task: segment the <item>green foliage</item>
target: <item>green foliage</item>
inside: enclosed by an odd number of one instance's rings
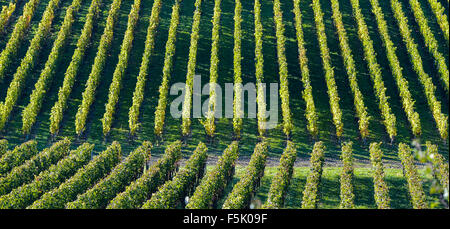
[[[59,4],[61,0],[51,0],[48,4],[43,15],[36,32],[30,44],[26,53],[13,77],[13,79],[8,88],[6,97],[3,103],[0,103],[0,130],[3,129],[16,103],[20,96],[25,83],[26,78],[29,76],[39,56],[43,41],[46,39],[50,31],[54,17],[55,11]],[[0,66],[4,66],[1,64],[0,62]],[[2,75],[0,72],[0,76]]]
[[[403,107],[406,114],[412,130],[413,134],[417,137],[421,135],[421,127],[419,115],[415,110],[414,107],[415,102],[412,98],[411,94],[409,90],[408,81],[403,77],[402,73],[402,69],[399,61],[397,56],[395,52],[396,49],[389,35],[388,30],[387,23],[377,0],[370,0],[373,8],[373,13],[375,14],[378,26],[378,31],[380,32],[384,45],[386,49],[387,58],[389,62],[391,70],[396,81],[397,86],[402,102]]]
[[[448,20],[447,15],[445,12],[445,9],[438,0],[428,0],[430,6],[432,10],[436,17],[438,23],[441,29],[443,34],[447,41],[447,45],[449,41],[449,24]]]
[[[192,97],[193,83],[195,72],[197,58],[197,54],[199,35],[200,30],[201,8],[201,0],[196,0],[195,4],[196,8],[195,12],[194,12],[192,29],[189,53],[189,58],[188,62],[186,78],[185,95],[183,106],[182,115],[182,135],[185,136],[189,135],[191,122],[190,116],[191,116]]]
[[[165,153],[162,158],[155,163],[140,177],[131,183],[123,192],[119,194],[110,201],[107,207],[109,209],[133,209],[140,208],[146,200],[150,198],[151,194],[155,192],[160,185],[171,178],[173,173],[178,167],[177,163],[181,157],[181,141],[175,141],[166,148]]]
[[[331,112],[333,116],[333,122],[336,128],[336,134],[339,139],[342,135],[343,131],[342,112],[339,105],[340,100],[334,76],[334,71],[331,63],[331,59],[328,48],[327,43],[327,39],[325,31],[325,25],[323,21],[323,13],[321,9],[320,2],[319,0],[313,0],[312,5],[314,12],[314,17],[315,21],[318,40],[319,43],[325,77],[328,90],[328,94]]]
[[[314,147],[312,152],[310,161],[311,165],[311,170],[307,178],[305,188],[303,192],[302,209],[313,209],[317,208],[318,200],[318,189],[322,175],[323,170],[325,147],[321,141],[314,143]]]
[[[5,47],[1,52],[0,57],[0,79],[4,79],[8,66],[10,65],[13,58],[17,53],[20,44],[24,38],[28,29],[30,25],[31,20],[39,3],[39,0],[30,0],[25,4],[22,14],[17,21],[14,27],[14,29]],[[3,17],[1,21],[3,22]]]
[[[205,168],[207,157],[207,146],[203,143],[199,143],[199,144],[188,161],[187,160],[186,165],[182,170],[178,172],[172,180],[167,182],[159,188],[157,192],[152,195],[151,199],[144,204],[141,208],[148,209],[167,209],[174,208],[183,201],[185,196],[189,194],[203,176]]]
[[[119,55],[119,60],[115,70],[113,74],[113,79],[109,89],[108,100],[105,111],[102,121],[103,127],[103,134],[106,135],[110,132],[114,114],[119,98],[120,91],[122,86],[122,79],[125,73],[128,63],[128,61],[131,50],[134,37],[134,30],[138,21],[141,2],[140,0],[135,0],[131,10],[128,16],[128,23],[124,38],[121,47],[121,51]]]
[[[408,25],[408,20],[403,11],[401,3],[397,0],[391,0],[391,6],[404,42],[406,45],[411,62],[415,71],[418,75],[421,83],[424,89],[428,104],[435,120],[438,129],[440,134],[441,138],[446,140],[448,137],[448,117],[442,113],[441,108],[441,104],[437,99],[435,95],[435,91],[436,87],[434,85],[431,77],[424,71],[422,59],[418,50],[418,46],[413,39],[411,32]]]
[[[297,157],[297,153],[294,142],[288,141],[285,149],[281,157],[280,161],[280,165],[278,168],[277,173],[273,179],[272,178],[272,183],[269,190],[267,202],[263,206],[263,208],[271,209],[275,209],[282,208],[286,197],[291,178],[292,178],[294,164]]]
[[[214,12],[212,22],[213,23],[212,34],[211,56],[210,63],[210,86],[209,101],[207,114],[206,120],[202,121],[203,126],[204,125],[207,136],[213,137],[216,128],[215,123],[216,99],[217,99],[215,91],[218,77],[219,56],[218,52],[219,52],[220,21],[221,13],[220,5],[222,0],[215,0],[214,7]]]
[[[416,165],[414,163],[414,157],[411,153],[411,149],[405,143],[400,143],[398,148],[399,152],[399,156],[403,167],[403,173],[407,180],[408,184],[408,188],[411,199],[412,205],[413,203],[413,208],[418,209],[422,209],[427,208],[426,202],[426,198],[425,194],[423,190],[422,183],[419,177]]]
[[[82,0],[74,0],[71,6],[68,7],[63,23],[59,31],[47,61],[44,68],[41,72],[40,76],[30,97],[30,101],[22,112],[22,132],[25,134],[29,134],[32,126],[36,121],[36,117],[40,111],[44,97],[49,87],[56,70],[58,62],[67,40],[71,34],[71,30],[74,20],[74,16],[78,11],[80,9]]]
[[[150,57],[153,51],[155,39],[156,29],[159,23],[159,18],[162,2],[161,0],[155,0],[153,4],[152,10],[147,31],[147,35],[145,43],[144,53],[142,57],[142,60],[138,77],[134,93],[133,94],[133,100],[132,105],[129,110],[129,126],[131,135],[135,135],[136,132],[139,126],[138,120],[140,108],[144,97],[144,93],[145,83],[147,78],[149,65],[150,61]]]
[[[173,57],[175,54],[175,47],[176,40],[177,30],[179,22],[179,12],[180,4],[181,0],[175,0],[175,4],[172,8],[172,13],[170,23],[168,38],[166,45],[164,62],[163,71],[162,82],[159,88],[159,96],[158,105],[155,111],[155,127],[154,132],[157,136],[161,137],[163,133],[163,129],[164,125],[165,115],[167,104],[167,100],[169,88],[169,84],[173,62]]]
[[[421,32],[426,48],[427,46],[430,53],[431,53],[435,60],[434,62],[438,71],[439,71],[441,80],[443,81],[447,94],[449,91],[449,73],[446,59],[439,51],[438,43],[433,34],[428,24],[428,20],[426,18],[418,0],[409,0],[409,4],[412,11],[414,15],[415,20],[419,26],[420,34]],[[448,25],[447,23],[447,31],[443,32],[447,35],[444,35],[447,40],[448,45]],[[441,19],[437,22],[442,22],[443,19]],[[445,20],[448,23],[446,17]]]
[[[287,61],[285,51],[285,44],[286,38],[284,34],[284,30],[283,18],[281,8],[281,4],[279,0],[274,0],[274,4],[273,8],[277,42],[277,53],[279,69],[280,84],[279,95],[280,93],[283,122],[283,131],[285,135],[289,138],[293,127],[292,119],[292,115],[290,110],[289,101],[288,75]]]
[[[8,194],[0,197],[0,209],[21,209],[30,205],[39,198],[46,192],[59,186],[63,182],[76,173],[76,171],[89,162],[94,145],[86,143],[77,148],[76,150],[71,151],[69,155],[63,159],[59,161],[56,165],[52,165],[49,169],[42,172],[31,183],[18,187]]]
[[[103,32],[95,59],[88,79],[86,83],[86,87],[82,95],[83,98],[81,103],[76,114],[75,125],[75,132],[80,136],[85,129],[86,120],[91,106],[94,101],[96,89],[100,81],[103,69],[104,68],[113,37],[115,21],[118,16],[120,7],[122,0],[114,0],[111,6],[108,17],[106,22],[106,26]]]
[[[342,145],[342,153],[341,157],[343,164],[343,168],[341,172],[340,181],[341,186],[340,187],[340,200],[341,198],[340,207],[342,209],[351,209],[355,207],[354,200],[355,196],[353,192],[353,185],[353,161],[352,148],[353,142],[347,142]]]
[[[377,63],[376,54],[373,46],[373,42],[370,37],[369,32],[367,25],[364,20],[364,17],[360,9],[359,0],[351,0],[351,3],[353,11],[353,15],[357,23],[358,33],[359,38],[363,44],[364,54],[369,70],[371,79],[372,79],[374,90],[379,103],[379,108],[381,112],[383,118],[383,122],[386,128],[388,134],[391,140],[392,140],[397,136],[396,119],[395,115],[392,113],[388,98],[384,84],[380,65]]]
[[[255,0],[254,7],[254,14],[255,20],[254,18],[255,30],[254,34],[255,36],[255,68],[256,72],[255,72],[257,88],[257,105],[258,109],[257,113],[258,121],[258,131],[261,138],[266,131],[265,122],[266,102],[264,96],[264,92],[263,88],[262,83],[264,79],[264,70],[263,47],[263,28],[261,18],[261,5],[259,0]]]
[[[15,147],[14,150],[6,152],[0,159],[0,177],[3,177],[15,167],[23,164],[24,162],[32,157],[37,154],[38,150],[37,149],[37,142],[33,140],[31,140]]]
[[[7,152],[8,148],[8,141],[5,139],[1,139],[0,142],[0,158]]]
[[[364,139],[369,135],[369,126],[370,116],[368,115],[367,108],[364,103],[363,95],[360,90],[358,84],[357,72],[354,59],[350,47],[347,34],[342,20],[342,15],[339,10],[339,1],[335,0],[331,1],[333,13],[333,18],[334,24],[338,33],[341,53],[348,77],[351,89],[353,93],[354,103],[356,114],[359,119],[359,129],[361,137]]]
[[[448,45],[448,24],[445,4],[437,0],[390,0],[386,6],[375,0],[364,3],[354,0],[344,3],[332,0],[326,4],[318,0],[307,3],[296,0],[283,7],[285,1],[251,2],[215,0],[213,13],[213,2],[191,1],[184,7],[181,0],[169,1],[154,0],[142,15],[149,24],[145,38],[137,25],[142,1],[126,2],[128,12],[120,9],[121,1],[45,0],[30,0],[20,3],[15,10],[8,0],[0,13],[0,36],[4,37],[0,60],[0,70],[5,78],[3,96],[5,103],[0,103],[0,125],[3,129],[0,144],[0,206],[7,208],[64,208],[69,201],[73,207],[142,208],[181,208],[186,201],[187,208],[215,208],[226,200],[226,208],[247,208],[250,200],[266,200],[264,208],[318,207],[363,208],[448,207],[448,156],[427,141],[427,151],[419,151],[421,165],[416,168],[409,147],[404,144],[382,147],[393,164],[402,162],[403,169],[383,168],[380,144],[364,145],[370,135],[376,140],[383,131],[394,140],[398,130],[400,142],[408,142],[409,134],[436,142],[436,133],[430,130],[435,123],[443,142],[437,142],[446,151],[448,135],[448,116],[440,105],[448,90],[448,75],[444,76],[448,65],[442,45]],[[280,137],[288,137],[287,145],[277,168],[266,168],[261,189],[253,186],[260,177],[249,175],[246,167],[238,166],[238,174],[234,175],[239,143],[233,143],[214,168],[203,177],[203,149],[200,145],[183,169],[177,173],[181,147],[177,142],[167,148],[164,156],[153,165],[115,168],[120,161],[120,151],[86,160],[81,154],[69,160],[70,140],[50,144],[63,124],[63,114],[70,125],[75,116],[64,111],[75,106],[84,116],[76,117],[78,125],[97,129],[99,119],[87,124],[89,114],[102,115],[103,134],[108,135],[117,117],[123,121],[123,113],[119,118],[119,100],[134,89],[133,102],[128,114],[130,135],[140,142],[149,130],[138,133],[141,106],[146,95],[150,107],[156,108],[155,99],[160,101],[156,112],[144,117],[147,121],[155,119],[155,131],[163,135],[165,129],[175,128],[177,123],[164,119],[170,98],[168,91],[177,66],[176,42],[186,42],[190,32],[190,46],[181,59],[187,66],[185,94],[181,126],[183,138],[200,133],[194,131],[191,121],[194,76],[196,70],[208,68],[213,82],[233,71],[231,78],[223,79],[235,83],[233,130],[227,129],[215,148],[223,148],[224,141],[246,135],[245,144],[269,134],[275,155],[280,153]],[[296,138],[303,149],[308,148],[307,134],[314,140],[325,138],[324,145],[333,145],[330,154],[337,156],[336,143],[327,137],[333,131],[349,139],[361,136],[362,140],[355,149],[369,149],[370,153],[352,152],[351,141],[341,145],[342,167],[326,168],[322,174],[323,157],[313,155],[311,167],[292,169],[296,156],[295,144],[288,139]],[[257,86],[258,123],[249,123],[259,130],[243,130],[241,84],[249,72],[255,75]],[[282,120],[276,130],[266,131],[266,106],[262,82],[279,81]],[[212,87],[208,117],[201,123],[208,137],[223,134],[214,119],[217,92]],[[112,67],[114,72],[105,111],[93,106],[97,91],[106,95],[108,88],[100,88],[103,71]],[[108,66],[109,52],[120,48],[112,46],[112,30],[124,36],[117,65]],[[352,154],[360,160],[371,159],[372,168],[354,168]],[[51,136],[39,130],[24,138],[21,134],[29,135],[36,122],[42,127],[50,124]],[[159,95],[145,84],[155,84],[153,76],[162,77]],[[98,65],[84,73],[83,67],[94,63],[83,63],[86,55]],[[53,106],[49,124],[44,120],[48,114],[40,110],[47,106]],[[116,14],[116,19],[128,16],[128,25],[119,21],[110,22],[111,14]],[[137,79],[125,75],[128,68],[136,70],[140,67]],[[352,98],[340,101],[338,93],[346,89]],[[100,22],[101,30],[95,31],[97,20],[107,16],[110,12],[104,32],[105,21]],[[44,150],[38,153],[36,142],[24,143],[29,137],[36,139]],[[204,55],[203,37],[213,44],[205,50],[211,54]],[[123,140],[127,133],[119,130],[112,138]],[[158,37],[160,13],[163,27],[161,32],[169,37]],[[138,80],[125,94],[121,86]],[[296,113],[290,113],[289,103],[302,108]],[[347,74],[339,79],[346,82],[334,82],[334,73]],[[95,134],[87,138],[98,143],[102,135]],[[408,55],[405,66],[401,66],[401,53]],[[368,109],[378,113],[375,121],[369,116]],[[332,66],[331,58],[337,58],[342,66]],[[398,146],[399,158],[392,158],[392,151]],[[220,45],[234,43],[233,52]],[[344,134],[342,116],[349,122]],[[73,96],[84,91],[82,102]],[[2,34],[2,23],[6,23],[8,34]],[[47,96],[59,102],[47,105]],[[89,47],[97,42],[102,34],[101,46]],[[315,79],[313,75],[321,71],[324,77]],[[204,12],[208,12],[213,18],[201,18]],[[154,57],[165,64],[150,63]],[[66,44],[76,50],[67,53]],[[135,48],[134,37],[142,42]],[[74,40],[67,39],[79,29]],[[8,149],[8,141],[18,147]],[[307,127],[294,130],[294,124]],[[78,127],[77,134],[84,132],[84,127]],[[185,20],[184,12],[194,17]],[[128,150],[133,141],[122,146]],[[231,190],[230,199],[222,198]],[[301,82],[289,90],[288,83],[297,84]],[[132,50],[144,56],[133,56]],[[241,59],[248,55],[255,60]],[[409,63],[412,69],[402,70]],[[79,9],[85,13],[77,18]],[[209,29],[213,34],[202,34]],[[325,88],[320,88],[321,83],[327,83]],[[233,189],[229,183],[238,183]],[[436,43],[441,37],[443,44]]]
[[[187,205],[186,206],[187,209],[208,209],[212,208],[214,204],[216,204],[221,195],[222,195],[223,191],[232,178],[234,170],[239,153],[238,146],[238,142],[234,140],[225,150],[222,155],[219,159],[214,169],[208,172],[205,176],[201,181],[200,185],[196,188]]]
[[[233,117],[233,127],[234,133],[237,138],[240,138],[242,128],[243,120],[242,121],[243,116],[243,112],[244,106],[243,108],[242,93],[242,69],[241,64],[242,58],[241,49],[242,37],[241,24],[242,20],[241,16],[242,12],[242,5],[240,0],[235,0],[234,29],[234,47],[233,51],[234,53],[233,57],[234,75],[234,84]]]
[[[76,174],[62,184],[57,188],[45,193],[40,199],[36,201],[30,206],[27,208],[36,209],[60,209],[65,207],[65,204],[76,199],[77,195],[81,194],[91,187],[102,178],[107,175],[120,160],[121,154],[119,148],[115,142],[109,148],[101,153],[82,168],[78,170]]]
[[[427,149],[427,153],[429,156],[433,166],[434,171],[434,175],[439,181],[442,187],[447,190],[447,194],[448,196],[449,182],[449,165],[445,160],[445,159],[442,155],[438,153],[437,146],[433,145],[432,145],[430,141],[426,142]]]
[[[254,151],[252,155],[249,163],[246,169],[246,173],[244,175],[234,187],[232,191],[228,196],[223,205],[223,209],[245,209],[249,207],[252,197],[256,191],[260,184],[260,181],[263,176],[267,157],[267,150],[268,150],[266,142],[261,142],[256,145]]]
[[[77,42],[77,47],[73,54],[72,59],[64,75],[64,79],[63,84],[59,89],[57,101],[51,110],[50,123],[50,133],[54,135],[58,133],[63,116],[65,110],[67,106],[67,102],[71,93],[75,80],[77,74],[80,67],[86,50],[89,44],[91,39],[94,21],[100,9],[101,0],[93,0],[89,8],[88,13],[85,17],[85,23],[83,29],[79,38]]]
[[[142,174],[145,164],[149,158],[152,145],[148,142],[144,142],[143,146],[140,147],[134,151],[123,161],[115,167],[109,175],[83,194],[78,196],[77,200],[66,204],[66,208],[73,209],[92,209],[105,208],[112,199],[119,193],[125,190],[128,185]],[[120,147],[114,150],[120,151]]]
[[[444,208],[448,208],[449,198],[449,166],[448,162],[446,162],[444,157],[439,153],[436,145],[431,144],[431,142],[427,141],[426,146],[427,150],[423,151],[419,148],[415,154],[415,155],[421,163],[426,163],[425,174],[433,178],[429,179],[426,179],[425,182],[431,182],[430,190],[430,194],[435,195],[439,195],[439,200],[435,200],[430,203],[430,208],[435,208],[439,207],[443,205]]]
[[[2,34],[10,19],[12,15],[16,8],[16,4],[12,2],[10,2],[8,6],[4,5],[2,8],[0,15],[0,34]]]
[[[13,169],[4,177],[0,177],[0,196],[8,193],[14,189],[22,185],[30,182],[41,172],[47,169],[52,165],[55,164],[64,157],[68,155],[71,141],[66,138],[65,139],[55,143],[49,148],[44,149],[44,150],[30,159],[20,166],[18,166]],[[36,145],[33,143],[32,148],[29,152],[31,152],[35,150]]]
[[[310,78],[310,74],[308,66],[308,60],[306,52],[304,37],[302,26],[302,16],[299,4],[300,4],[300,0],[294,0],[294,7],[296,35],[298,47],[300,67],[302,75],[301,80],[303,84],[304,89],[302,93],[302,96],[306,103],[306,108],[305,115],[308,122],[307,128],[311,135],[315,138],[318,134],[318,130],[317,123],[318,117],[315,106],[312,92],[312,88]]]
[[[380,148],[381,142],[379,143],[371,143],[369,148],[371,161],[373,168],[373,180],[375,193],[374,194],[376,204],[379,209],[390,209],[390,200],[388,187],[385,180],[385,175],[383,163],[382,161],[383,153]]]

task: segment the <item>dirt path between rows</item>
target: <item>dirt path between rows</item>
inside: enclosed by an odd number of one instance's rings
[[[402,169],[401,161],[388,160],[383,160],[384,168]],[[354,168],[371,168],[372,166],[370,160],[354,159]],[[341,160],[330,158],[326,158],[325,161],[324,167],[342,167],[343,165]],[[295,162],[294,167],[310,167],[310,163],[309,158],[302,157],[298,157]],[[279,164],[279,158],[272,157],[268,157],[266,163],[266,167],[277,167]],[[250,156],[240,156],[237,162],[237,165],[242,166],[247,166],[250,160]],[[213,155],[208,155],[207,165],[213,166],[217,163],[219,156]],[[160,157],[156,156],[151,158],[150,163],[151,164],[158,160]],[[182,158],[180,162],[181,166],[184,166],[185,162],[190,158]],[[425,164],[421,163],[416,163],[419,169],[425,167]]]

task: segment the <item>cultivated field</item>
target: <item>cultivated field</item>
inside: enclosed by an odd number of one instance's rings
[[[0,208],[414,208],[445,207],[438,194],[429,192],[436,185],[448,188],[449,60],[448,0],[129,0],[0,0]],[[224,95],[226,83],[254,84],[256,97],[252,99],[236,85],[233,96]],[[267,114],[274,109],[279,118],[275,128],[266,129]],[[194,117],[198,98],[208,111],[202,119]],[[173,117],[170,105],[181,98],[184,102],[177,109],[183,112],[181,117]],[[213,88],[199,93],[195,88],[216,82],[222,89],[222,93]],[[177,83],[183,83],[184,98],[179,91],[173,96],[170,88]],[[277,106],[269,98],[271,82],[279,87],[271,96],[276,96]],[[231,118],[215,117],[217,110],[234,114]],[[422,153],[432,155],[426,163],[415,156]],[[249,103],[256,103],[256,110],[248,112]],[[196,85],[195,75],[201,76],[201,85]],[[234,107],[226,111],[227,101]],[[262,83],[267,85],[265,98]],[[245,109],[240,118],[241,103]]]

